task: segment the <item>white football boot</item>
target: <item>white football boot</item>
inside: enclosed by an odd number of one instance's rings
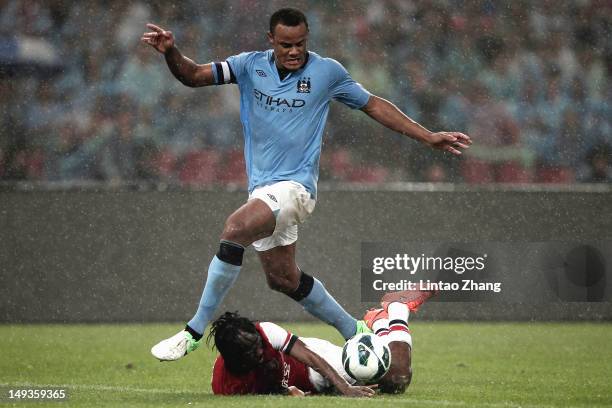
[[[160,342],[151,348],[151,352],[153,356],[161,361],[174,361],[197,349],[202,341],[196,341],[190,333],[182,329],[180,332],[173,336]]]

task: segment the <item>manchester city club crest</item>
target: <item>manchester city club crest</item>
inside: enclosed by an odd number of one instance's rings
[[[311,87],[310,77],[306,78],[302,78],[297,81],[297,92],[300,93],[310,93]]]

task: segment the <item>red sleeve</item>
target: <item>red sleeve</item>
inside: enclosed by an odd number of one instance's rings
[[[253,372],[241,377],[234,376],[225,369],[223,357],[218,356],[214,365],[211,384],[213,393],[217,395],[235,395],[255,393],[256,384]]]

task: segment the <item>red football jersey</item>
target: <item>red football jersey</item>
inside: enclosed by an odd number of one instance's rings
[[[307,366],[286,353],[292,337],[291,333],[272,323],[263,322],[256,324],[256,328],[262,337],[264,345],[264,361],[261,366],[246,374],[240,376],[230,373],[225,367],[223,358],[219,355],[215,361],[211,385],[214,394],[226,395],[249,394],[263,394],[278,393],[290,386],[295,386],[304,391],[316,391],[309,379]]]

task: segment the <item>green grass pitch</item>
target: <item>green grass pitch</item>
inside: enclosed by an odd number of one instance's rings
[[[612,406],[612,324],[578,323],[458,323],[413,321],[411,325],[414,343],[413,360],[414,377],[408,393],[398,396],[377,396],[375,401],[322,396],[294,399],[278,396],[215,397],[211,394],[210,379],[214,352],[205,347],[178,362],[160,363],[150,356],[149,349],[158,340],[174,334],[179,324],[105,325],[0,325],[0,385],[24,388],[31,386],[61,386],[69,390],[69,401],[47,404],[18,402],[13,404],[0,402],[0,406],[71,406],[148,407],[163,406],[184,407],[203,406],[244,407],[301,406],[306,407],[424,406],[467,407],[500,407]],[[341,340],[332,328],[319,324],[282,324],[299,335],[321,337],[341,345]]]

